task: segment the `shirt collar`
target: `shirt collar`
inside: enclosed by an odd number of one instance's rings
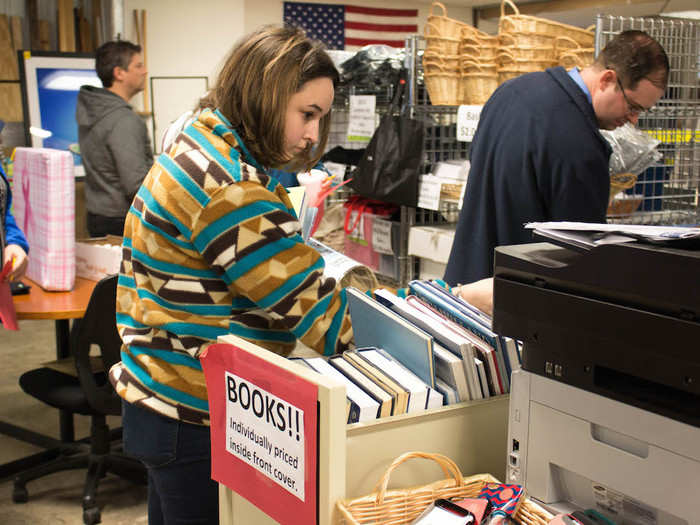
[[[575,67],[568,71],[568,74],[574,81],[582,90],[586,96],[589,102],[592,106],[592,97],[589,90],[584,82],[580,72],[579,68]]]
[[[213,133],[221,137],[234,148],[240,151],[246,163],[251,165],[261,172],[266,174],[266,171],[254,157],[250,154],[243,141],[225,116],[217,109],[213,110],[209,109],[204,109],[198,119],[212,129]]]

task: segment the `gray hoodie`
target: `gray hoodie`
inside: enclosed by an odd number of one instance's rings
[[[125,217],[133,199],[143,180],[153,163],[152,149],[145,124],[124,99],[106,89],[82,85],[77,100],[76,115],[81,155],[86,174],[86,208],[90,213],[110,217]]]

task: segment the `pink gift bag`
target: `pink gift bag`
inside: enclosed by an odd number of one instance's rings
[[[75,278],[75,182],[73,157],[70,152],[44,148],[16,148],[13,169],[13,212],[18,225],[26,235],[30,248],[27,276],[47,291],[65,291],[73,289]]]

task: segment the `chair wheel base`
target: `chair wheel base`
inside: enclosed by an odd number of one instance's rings
[[[12,494],[12,499],[14,503],[26,503],[28,500],[28,492],[25,486],[15,484]]]
[[[95,507],[83,510],[83,521],[85,525],[95,525],[101,523],[101,517],[99,508]]]

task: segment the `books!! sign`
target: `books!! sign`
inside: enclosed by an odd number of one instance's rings
[[[287,524],[316,523],[317,386],[257,356],[245,349],[229,344],[217,344],[211,346],[201,359],[206,377],[211,418],[212,462],[212,478],[235,491],[280,523]]]
[[[304,451],[303,414],[299,408],[260,388],[256,385],[226,371],[227,396],[226,403],[226,450],[268,477],[304,502]]]

